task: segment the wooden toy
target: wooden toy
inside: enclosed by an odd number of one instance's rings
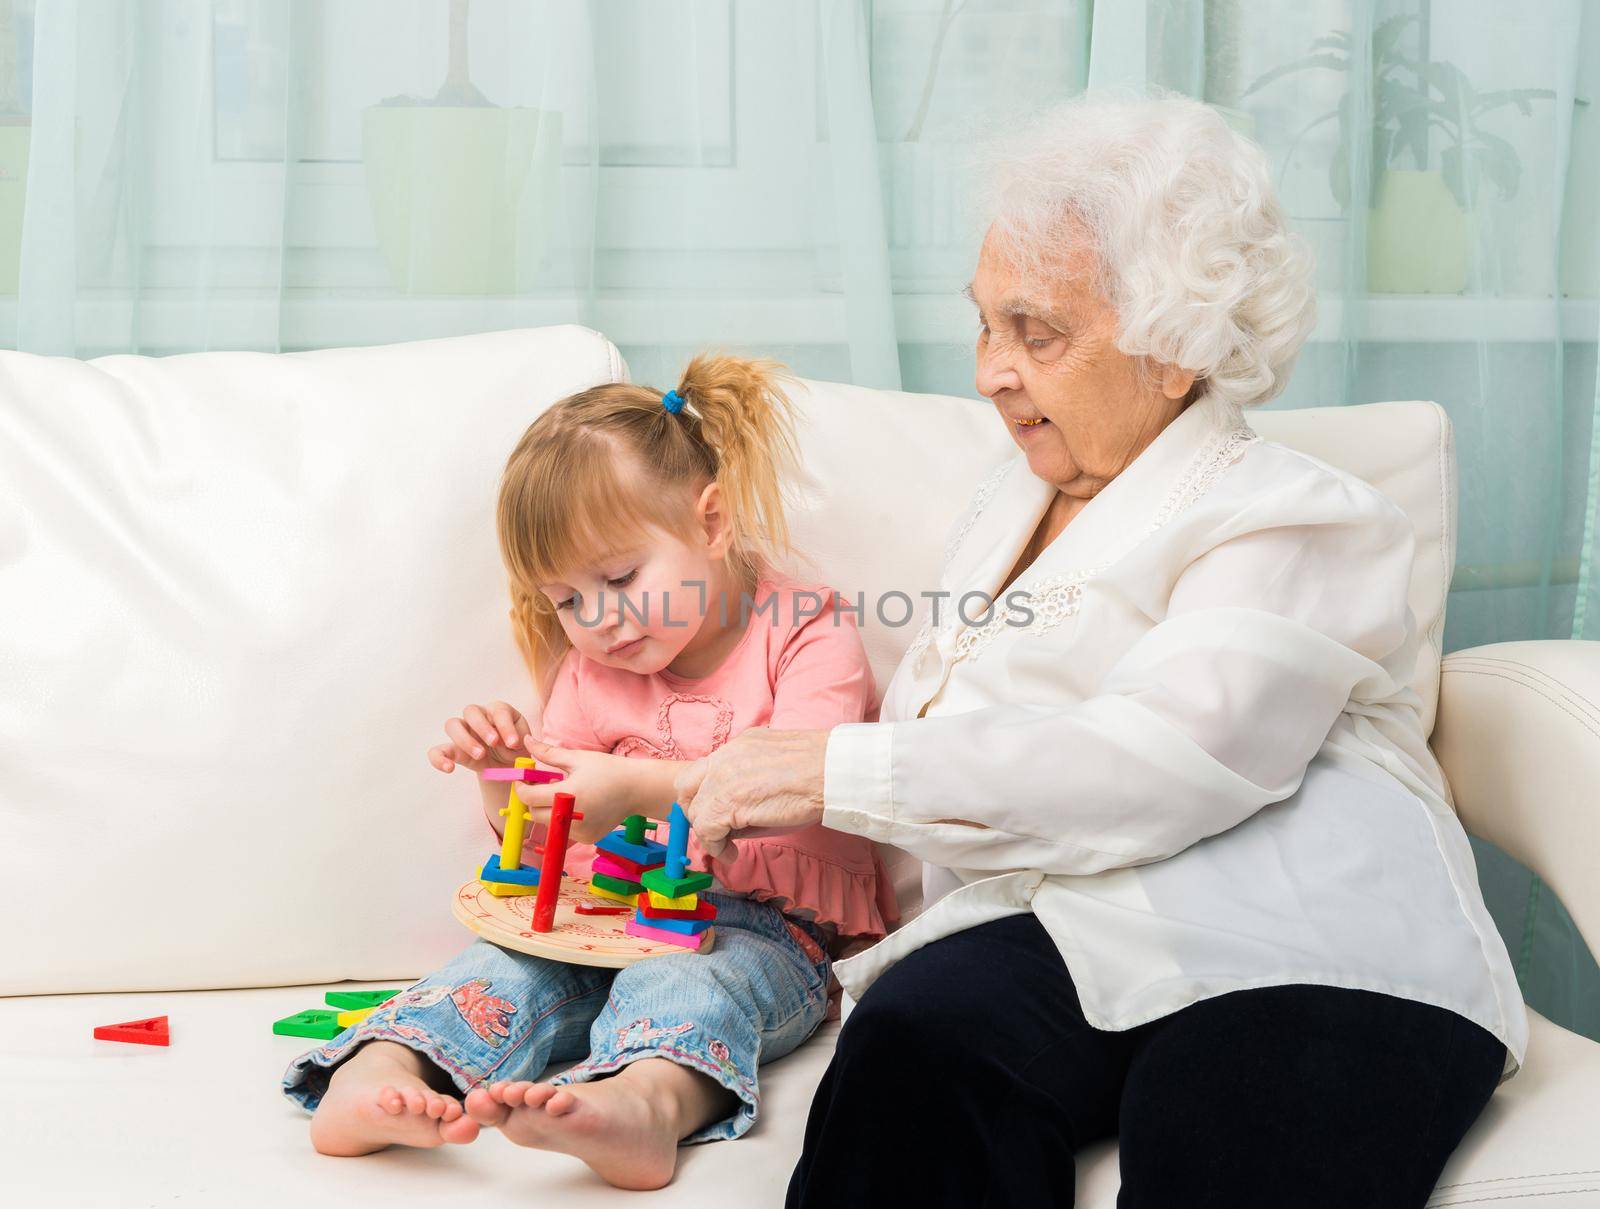
[[[663,944],[698,951],[706,951],[710,949],[715,929],[708,929],[698,935],[685,935],[641,923],[636,919],[628,919],[625,924],[625,929],[628,934],[645,939],[654,940]]]
[[[521,861],[526,835],[526,825],[533,819],[512,785],[507,804],[499,813],[506,819],[500,853],[489,856],[481,869],[479,878],[492,894],[508,897],[533,893],[539,882],[539,870],[522,867]],[[514,769],[486,769],[479,775],[487,781],[524,779],[500,774],[518,774],[535,772],[535,760],[531,757],[516,757]]]
[[[471,881],[459,888],[452,906],[457,919],[476,934],[501,947],[563,962],[607,968],[622,968],[643,960],[686,951],[685,937],[648,938],[627,934],[626,925],[635,922],[632,909],[619,916],[596,916],[577,913],[577,905],[610,907],[614,901],[588,891],[580,878],[569,877],[562,880],[551,932],[543,933],[532,930],[532,897],[498,898],[486,892],[478,881]],[[700,936],[701,952],[711,947],[704,937],[714,935],[714,929]]]
[[[593,872],[604,874],[618,880],[637,884],[646,867],[633,862],[611,857],[604,853],[598,853],[591,864]]]
[[[300,1012],[275,1022],[272,1027],[272,1033],[279,1035],[328,1040],[338,1036],[345,1028],[337,1021],[338,1012],[312,1009]]]
[[[687,818],[679,804],[674,802],[671,810],[666,858],[663,867],[648,870],[640,877],[644,887],[666,898],[681,898],[709,887],[714,879],[708,872],[690,870],[687,866],[687,841],[689,828]]]
[[[614,832],[600,840],[596,846],[598,851],[639,864],[641,869],[662,864],[667,852],[667,846],[646,837],[646,832],[655,830],[655,825],[649,823],[643,815],[630,815],[625,818],[622,834]]]
[[[545,842],[541,848],[542,858],[540,880],[533,916],[533,931],[548,932],[552,930],[555,907],[562,878],[571,821],[585,817],[575,810],[575,797],[567,792],[555,794]]]
[[[333,991],[325,993],[325,1003],[329,1006],[344,1009],[377,1008],[401,992],[397,989],[375,990]]]
[[[652,890],[645,892],[645,898],[640,901],[648,900],[651,906],[659,910],[691,910],[695,908],[698,902],[698,895],[693,893],[677,897],[669,897]]]
[[[93,1028],[93,1038],[101,1040],[166,1047],[170,1045],[169,1021],[167,1015]]]
[[[643,922],[668,919],[691,920],[710,920],[715,918],[717,913],[715,905],[705,900],[698,901],[692,908],[682,909],[659,908],[653,905],[648,894],[639,898],[637,904],[638,917]]]
[[[666,932],[670,932],[688,936],[697,936],[712,925],[712,918],[693,918],[689,919],[677,918],[648,917],[636,914],[634,922]]]
[[[572,819],[581,819],[571,794],[556,793],[551,817],[532,905],[526,891],[513,896],[481,879],[459,888],[454,906],[455,917],[479,935],[502,947],[570,963],[619,968],[648,957],[673,952],[709,950],[714,941],[715,905],[699,901],[697,892],[713,884],[711,874],[687,867],[688,819],[677,803],[673,803],[667,844],[648,838],[655,826],[642,815],[628,815],[620,828],[598,841],[588,884],[561,876]],[[508,836],[513,815],[520,807],[520,799],[507,810]]]
[[[550,770],[541,770],[534,767],[534,761],[527,757],[517,757],[514,768],[490,768],[483,770],[480,775],[483,780],[498,782],[516,782],[540,784],[559,782],[564,780],[564,774]]]
[[[364,1008],[341,1011],[336,1014],[336,1023],[342,1028],[346,1028],[364,1019],[375,1011],[375,1007]]]
[[[605,889],[618,896],[631,896],[635,897],[640,894],[643,888],[639,883],[618,879],[601,872],[593,872],[591,876],[590,885],[596,888]]]

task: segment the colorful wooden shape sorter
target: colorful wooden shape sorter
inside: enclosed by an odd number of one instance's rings
[[[552,808],[548,838],[539,850],[542,859],[532,900],[527,889],[510,895],[480,879],[459,888],[454,905],[455,917],[479,935],[504,948],[569,963],[620,968],[652,956],[711,949],[714,939],[715,905],[701,902],[696,892],[713,884],[710,874],[687,867],[688,819],[674,803],[667,844],[648,838],[655,826],[642,815],[628,815],[620,828],[598,841],[589,882],[561,876],[572,819],[581,819],[570,794],[557,794]],[[507,831],[530,822],[518,799],[507,807]],[[658,889],[646,890],[648,882],[669,878]],[[484,872],[501,872],[498,864]]]

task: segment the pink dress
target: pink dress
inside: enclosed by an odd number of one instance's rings
[[[740,642],[715,671],[694,680],[663,671],[648,676],[605,667],[571,650],[561,665],[542,713],[542,738],[558,746],[633,757],[690,761],[707,755],[747,728],[820,729],[864,720],[873,700],[873,677],[852,615],[836,612],[833,589],[789,580],[762,579],[752,596],[756,604]],[[732,862],[707,857],[692,834],[688,845],[693,866],[712,872],[722,890],[749,896],[832,927],[843,937],[881,937],[898,918],[891,882],[871,841],[823,827],[819,824],[790,834],[738,840]],[[594,847],[574,844],[569,850],[566,870],[586,877]],[[641,813],[664,817],[671,803],[640,803]]]

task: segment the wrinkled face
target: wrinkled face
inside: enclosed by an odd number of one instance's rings
[[[578,652],[603,665],[646,675],[661,671],[674,661],[699,631],[707,615],[716,609],[728,538],[719,510],[720,491],[713,483],[699,498],[696,533],[689,539],[657,529],[645,530],[620,550],[597,557],[583,566],[564,569],[558,580],[538,585],[556,608],[564,632]]]
[[[975,274],[967,292],[978,308],[976,389],[991,400],[1034,473],[1068,495],[1089,499],[1128,464],[1182,409],[1194,375],[1175,367],[1147,366],[1116,348],[1118,318],[1110,303],[1099,294],[1094,281],[1095,260],[1085,238],[1068,240],[1068,253],[1046,268],[1041,281],[1025,280],[1007,256],[1004,237],[991,229],[983,244]]]

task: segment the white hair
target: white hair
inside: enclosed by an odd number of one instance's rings
[[[1199,391],[1235,407],[1262,404],[1280,393],[1316,317],[1312,253],[1304,240],[1290,232],[1271,184],[1265,155],[1257,144],[1232,130],[1215,110],[1190,98],[1168,95],[1152,99],[1074,100],[1047,109],[984,147],[978,172],[980,218],[1005,240],[1005,253],[1026,277],[1057,273],[1072,239],[1088,238],[1098,266],[1096,286],[1119,315],[1118,348],[1124,353],[1196,372]]]

